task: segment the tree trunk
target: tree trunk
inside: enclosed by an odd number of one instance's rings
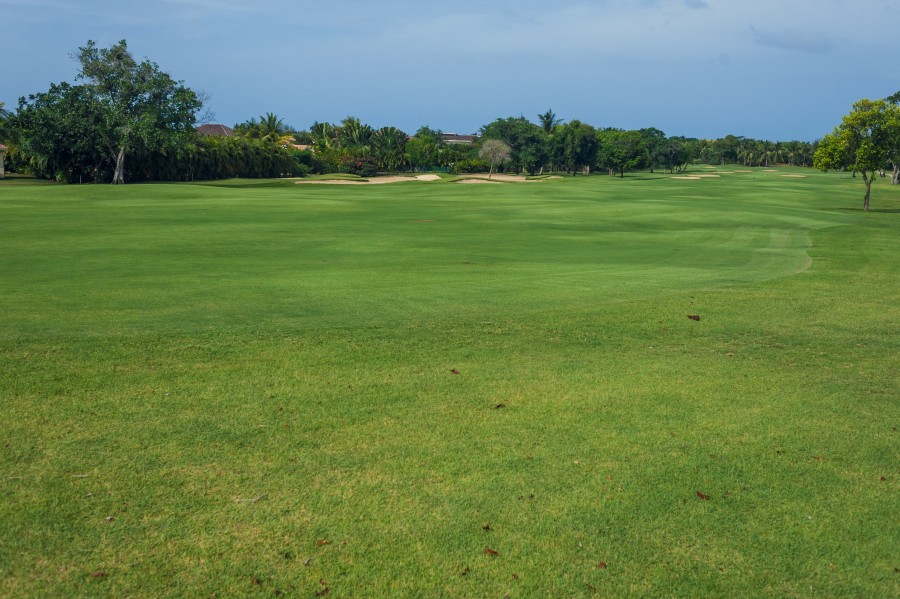
[[[125,148],[123,147],[119,149],[116,158],[116,165],[113,179],[112,184],[124,184],[124,164]]]
[[[4,179],[5,175],[4,152],[0,150],[0,179]]]
[[[893,167],[892,177],[891,181],[893,185],[900,185],[900,164],[894,164]]]
[[[872,180],[874,179],[874,171],[871,178],[866,174],[868,173],[863,172],[862,174],[866,187],[866,191],[864,201],[864,211],[867,212],[869,211],[870,196]]]
[[[492,177],[494,166],[494,161],[492,160],[489,173],[489,179],[493,178]]]

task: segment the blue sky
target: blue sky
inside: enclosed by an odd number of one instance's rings
[[[895,0],[605,0],[592,1],[456,0],[451,2],[334,0],[330,2],[294,0],[0,0],[0,34],[4,55],[0,80],[0,100],[14,108],[19,96],[48,89],[50,82],[73,81],[78,66],[69,56],[90,38],[107,47],[124,37],[136,58],[149,58],[174,77],[207,94],[217,122],[232,124],[271,111],[298,128],[353,115],[376,127],[393,125],[412,133],[421,125],[467,134],[498,117],[523,115],[531,119],[550,108],[565,120],[579,119],[599,127],[658,127],[670,135],[719,137],[729,133],[776,140],[813,140],[830,131],[858,98],[884,98],[900,89],[899,3]]]

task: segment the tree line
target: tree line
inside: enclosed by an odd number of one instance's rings
[[[846,135],[830,134],[821,143],[800,141],[776,142],[729,135],[715,140],[668,135],[654,127],[631,130],[596,127],[576,119],[565,122],[550,109],[532,121],[523,116],[499,118],[481,127],[474,143],[455,143],[440,131],[424,126],[411,134],[394,127],[375,128],[350,115],[339,123],[315,122],[306,130],[296,130],[272,112],[237,124],[231,137],[199,136],[196,126],[204,120],[202,96],[165,73],[154,62],[134,60],[124,40],[108,48],[100,48],[91,40],[74,55],[81,67],[74,83],[51,84],[49,90],[21,97],[16,111],[0,110],[0,141],[8,146],[9,169],[48,179],[70,182],[184,180],[253,177],[304,176],[311,173],[349,173],[367,177],[382,173],[436,170],[459,173],[504,171],[518,173],[566,172],[572,175],[600,172],[624,177],[627,172],[641,169],[680,172],[697,162],[755,167],[779,164],[849,169],[868,177],[873,164],[893,168],[895,182],[899,183],[897,149],[883,152],[865,164],[851,158]],[[897,96],[878,105],[887,118],[897,110]],[[875,143],[882,149],[890,145],[886,140],[900,137],[885,125],[886,134]]]

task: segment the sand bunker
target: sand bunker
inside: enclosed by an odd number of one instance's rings
[[[441,176],[431,174],[413,176],[394,176],[374,177],[370,179],[332,179],[298,180],[294,182],[297,184],[317,184],[348,185],[383,184],[404,182],[417,181],[431,181],[440,180]]]
[[[468,178],[457,181],[457,183],[466,184],[498,184],[501,182],[496,180],[491,180],[484,178]]]
[[[674,176],[669,178],[672,178],[670,179],[683,180],[702,180],[702,176]]]
[[[697,175],[697,177],[704,178],[718,178],[721,176],[718,174],[699,174],[701,175]]]
[[[781,177],[796,178],[806,178],[807,176],[808,175],[794,174],[785,174],[780,176],[783,176]]]

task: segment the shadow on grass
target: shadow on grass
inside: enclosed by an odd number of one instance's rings
[[[868,212],[877,213],[884,213],[893,214],[900,213],[900,208],[870,208]],[[866,212],[861,208],[856,208],[842,207],[837,209],[843,211],[858,212]]]

